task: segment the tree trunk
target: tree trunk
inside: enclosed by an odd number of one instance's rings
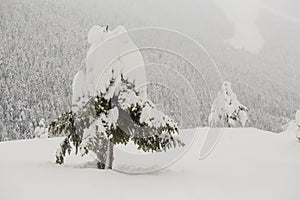
[[[114,158],[113,156],[114,146],[113,141],[112,143],[109,139],[108,143],[107,156],[106,160],[105,169],[112,169],[113,162]]]

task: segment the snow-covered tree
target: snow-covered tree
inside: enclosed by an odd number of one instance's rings
[[[0,141],[6,140],[5,139],[5,129],[3,124],[1,120],[0,121]]]
[[[37,138],[48,138],[48,130],[46,126],[44,118],[43,120],[42,118],[39,122],[38,126],[35,128],[34,135]]]
[[[299,109],[296,113],[296,117],[295,122],[297,127],[295,128],[297,128],[296,131],[296,136],[298,139],[299,141],[300,139],[300,111]]]
[[[184,145],[178,138],[178,128],[176,123],[170,118],[155,108],[154,104],[145,97],[141,96],[135,88],[134,83],[127,80],[121,75],[120,79],[115,77],[111,79],[110,84],[107,88],[105,93],[101,93],[95,97],[90,98],[86,105],[80,109],[75,113],[72,111],[64,114],[60,117],[52,122],[49,127],[49,132],[54,135],[67,134],[67,136],[61,144],[56,154],[56,162],[60,164],[64,163],[64,158],[67,152],[70,153],[73,146],[76,154],[80,151],[82,156],[91,151],[97,155],[98,163],[98,168],[112,168],[113,159],[113,153],[114,145],[119,144],[127,144],[130,140],[134,142],[138,148],[146,152],[158,152],[165,151],[170,148]]]
[[[300,141],[300,110],[298,110],[295,115],[295,120],[292,120],[282,128],[285,129],[290,132],[293,133],[295,133],[296,138]]]
[[[213,103],[211,108],[211,112],[209,116],[209,123],[210,127],[237,127],[239,126],[244,127],[249,119],[248,118],[247,111],[248,113],[248,108],[241,104],[237,99],[236,95],[233,91],[231,87],[231,83],[226,81],[222,85],[221,89],[218,93],[216,98]]]

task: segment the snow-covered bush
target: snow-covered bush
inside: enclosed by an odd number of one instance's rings
[[[5,139],[5,128],[1,120],[0,121],[0,141],[6,140]]]
[[[39,122],[38,126],[35,129],[34,133],[34,137],[39,138],[48,138],[48,132],[45,122],[44,118],[43,120],[42,118]]]
[[[67,136],[58,149],[56,156],[56,162],[60,164],[64,163],[64,158],[66,152],[70,153],[73,145],[76,148],[76,155],[80,149],[81,155],[85,155],[90,151],[94,152],[97,156],[99,168],[112,168],[113,156],[113,148],[115,144],[126,144],[131,140],[141,149],[146,152],[156,152],[165,151],[170,148],[185,145],[177,138],[178,132],[178,128],[176,123],[166,115],[156,109],[153,103],[145,97],[141,96],[135,88],[134,82],[130,82],[122,76],[119,78],[113,77],[110,82],[110,85],[106,88],[106,92],[93,97],[81,108],[76,113],[72,112],[66,113],[51,123],[49,127],[49,132],[54,135],[67,134]],[[120,79],[120,82],[115,81]]]
[[[285,129],[289,132],[294,133],[297,139],[300,141],[300,110],[298,110],[295,115],[295,120],[292,120],[287,124],[282,128]]]
[[[300,111],[299,109],[296,113],[296,117],[295,121],[298,126],[300,126]]]
[[[248,108],[241,104],[237,99],[236,95],[233,91],[231,87],[231,83],[226,81],[227,82],[224,82],[221,88],[221,91],[219,91],[216,98],[213,103],[211,108],[211,112],[209,116],[209,123],[210,127],[240,127],[238,126],[244,127],[248,121],[248,117],[247,112],[248,112]]]
[[[296,113],[296,117],[295,121],[296,125],[296,130],[295,133],[296,131],[296,136],[298,139],[299,141],[300,139],[300,111],[299,109]]]

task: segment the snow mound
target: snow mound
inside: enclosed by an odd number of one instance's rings
[[[0,143],[0,177],[1,199],[18,200],[18,199],[31,200],[40,199],[49,200],[66,198],[75,200],[84,199],[96,199],[100,196],[104,199],[138,199],[142,196],[145,200],[156,199],[158,195],[162,199],[215,199],[246,200],[250,199],[277,200],[287,199],[292,200],[298,200],[300,195],[299,187],[300,181],[300,161],[299,157],[300,145],[295,139],[293,134],[286,132],[282,134],[276,134],[253,129],[223,129],[222,137],[211,155],[204,160],[198,160],[200,149],[208,129],[203,127],[198,129],[182,130],[180,135],[183,141],[187,143],[186,153],[170,167],[155,173],[136,176],[131,176],[120,173],[89,168],[95,166],[92,156],[81,157],[72,155],[66,158],[66,164],[62,166],[54,164],[55,159],[54,155],[57,147],[62,138],[48,139],[40,139]],[[178,148],[171,150],[166,153],[160,153],[143,155],[137,154],[123,154],[126,149],[138,152],[132,143],[127,147],[121,146],[115,155],[115,166],[126,171],[152,169],[156,169],[162,159],[166,159],[176,151],[183,151]],[[189,139],[195,135],[194,141]]]

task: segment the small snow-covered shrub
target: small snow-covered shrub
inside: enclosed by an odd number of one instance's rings
[[[232,83],[225,81],[222,86],[221,91],[218,92],[217,96],[214,101],[211,108],[211,112],[209,116],[209,123],[210,127],[244,127],[249,120],[247,113],[248,112],[248,108],[241,104],[237,99],[236,94],[232,91],[231,84]]]

